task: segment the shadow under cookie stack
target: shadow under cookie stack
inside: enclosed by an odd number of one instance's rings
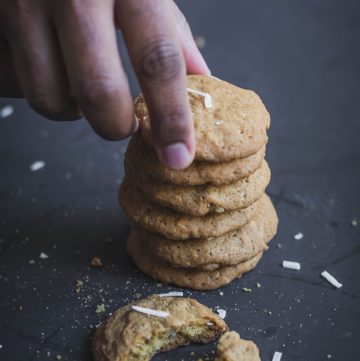
[[[278,219],[270,198],[264,192],[270,180],[270,170],[264,158],[270,119],[268,112],[260,99],[254,92],[240,88],[210,76],[188,76],[188,93],[194,121],[197,146],[194,162],[185,170],[172,170],[160,164],[150,143],[150,123],[145,101],[141,95],[135,102],[135,111],[142,128],[130,141],[125,158],[125,177],[120,189],[120,203],[133,224],[127,243],[128,253],[142,272],[159,281],[197,290],[215,289],[231,282],[256,266],[277,230]]]

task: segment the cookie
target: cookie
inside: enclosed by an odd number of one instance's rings
[[[227,284],[254,268],[257,264],[261,257],[262,252],[249,260],[234,266],[225,266],[211,271],[207,270],[183,268],[174,268],[156,259],[150,252],[148,248],[152,246],[145,247],[141,244],[128,239],[127,248],[127,252],[132,258],[138,269],[154,279],[162,282],[196,290],[209,290],[218,288]]]
[[[260,361],[259,350],[255,343],[251,341],[241,339],[238,333],[231,331],[232,332],[227,332],[220,337],[217,347],[217,353],[215,361]]]
[[[168,207],[180,213],[196,216],[203,216],[209,213],[222,213],[226,211],[239,209],[247,207],[259,199],[264,192],[270,180],[271,173],[267,162],[263,160],[261,167],[248,177],[226,185],[178,186],[173,185],[161,184],[145,174],[139,168],[137,171],[128,169],[127,176],[132,184],[141,189],[149,200],[156,204]]]
[[[218,163],[199,161],[195,161],[188,168],[181,170],[173,170],[162,165],[159,161],[153,148],[146,144],[138,131],[132,138],[128,146],[125,158],[125,169],[138,168],[143,169],[146,173],[162,183],[191,186],[192,185],[214,184],[212,185],[228,184],[247,177],[256,171],[260,166],[265,154],[266,147],[264,146],[256,153],[246,158],[235,159],[231,161]]]
[[[170,350],[191,343],[208,343],[229,329],[224,321],[220,318],[207,307],[190,298],[168,297],[160,297],[155,295],[138,301],[117,310],[97,328],[92,344],[92,348],[95,361],[119,361],[123,360],[140,361],[148,361],[157,353]],[[135,311],[131,306],[137,306],[153,310],[168,312],[168,317],[157,317]]]
[[[251,258],[267,249],[267,243],[276,235],[278,220],[277,215],[270,199],[266,197],[262,207],[257,210],[253,219],[244,226],[239,229],[230,232],[218,237],[211,237],[207,239],[194,239],[177,241],[167,239],[155,233],[153,233],[134,227],[131,232],[129,238],[129,242],[135,242],[145,246],[148,245],[149,252],[156,257],[162,262],[169,264],[174,267],[195,268],[210,269],[212,270],[222,266],[235,265]]]
[[[252,91],[240,88],[226,82],[209,76],[199,75],[189,75],[187,81],[189,99],[192,111],[195,130],[196,146],[195,159],[202,161],[221,162],[248,157],[258,152],[267,143],[267,130],[270,125],[270,116],[260,98]],[[149,117],[144,98],[140,95],[135,102],[135,113],[139,119],[142,133],[146,141],[151,144],[151,131]]]
[[[196,217],[180,214],[166,208],[155,205],[149,202],[140,190],[135,189],[133,185],[125,178],[120,188],[119,197],[120,202],[125,212],[131,221],[140,227],[152,232],[162,235],[167,238],[177,240],[182,240],[190,238],[206,238],[214,236],[220,236],[226,233],[239,228],[249,222],[253,217],[258,207],[262,207],[267,198],[263,195],[258,201],[246,208],[222,213],[215,213],[200,217]]]

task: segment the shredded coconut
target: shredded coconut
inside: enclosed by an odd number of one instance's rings
[[[217,309],[217,312],[219,316],[221,319],[225,319],[226,315],[226,310],[221,309]]]
[[[131,306],[132,309],[138,312],[149,315],[158,317],[165,318],[169,316],[170,315],[168,312],[156,310],[151,309],[138,306]]]
[[[218,126],[222,125],[224,122],[224,120],[217,120],[219,121],[215,121],[215,125]]]
[[[281,352],[277,352],[277,350],[274,354],[272,361],[280,361],[282,357],[282,353]]]
[[[342,286],[342,284],[335,279],[332,275],[325,270],[321,274],[322,277],[324,278],[331,284],[335,287],[337,288],[341,288]]]
[[[43,161],[36,161],[30,165],[30,170],[34,172],[39,170],[45,167],[45,162]]]
[[[183,297],[183,292],[182,292],[175,291],[171,292],[159,294],[160,297]]]
[[[300,240],[304,237],[303,233],[300,232],[298,233],[294,236],[294,239],[299,240]]]
[[[291,269],[296,270],[300,270],[301,268],[301,266],[299,262],[295,262],[289,261],[284,260],[282,263],[283,268]]]
[[[10,105],[8,105],[0,109],[0,118],[6,118],[12,115],[14,111],[14,108]]]
[[[39,256],[40,259],[44,260],[49,258],[49,256],[43,252],[41,252]]]
[[[196,90],[189,88],[187,88],[187,91],[194,94],[205,97],[204,98],[204,102],[205,108],[212,108],[213,106],[212,102],[212,98],[211,98],[210,94],[206,93]]]

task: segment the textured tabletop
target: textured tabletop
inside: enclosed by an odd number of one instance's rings
[[[258,344],[263,361],[271,360],[275,350],[283,353],[282,361],[358,360],[360,352],[360,166],[359,86],[360,82],[360,6],[358,1],[318,0],[289,1],[186,0],[179,2],[196,34],[203,37],[206,46],[202,49],[214,75],[259,93],[270,111],[272,122],[267,158],[273,172],[269,192],[279,213],[280,225],[278,234],[256,269],[231,285],[211,292],[184,292],[211,307],[219,307],[227,311],[226,320],[231,328]],[[123,175],[123,157],[127,142],[110,143],[98,138],[84,120],[71,123],[57,123],[45,120],[31,110],[24,101],[0,99],[0,108],[10,103],[14,108],[13,115],[0,120],[0,361],[61,360],[91,360],[89,340],[97,324],[115,309],[137,298],[177,288],[161,285],[140,274],[125,253],[125,242],[130,226],[117,202],[117,190]],[[193,360],[213,358],[214,344],[203,346],[193,346],[158,356],[156,360]],[[319,275],[325,269],[344,284],[337,290]],[[281,268],[282,259],[301,262],[300,272]],[[36,161],[45,161],[45,167],[33,173],[29,167]],[[95,255],[104,262],[101,268],[90,267],[90,261]],[[131,82],[135,96],[137,88],[132,75]],[[303,233],[303,239],[293,239],[298,232]]]

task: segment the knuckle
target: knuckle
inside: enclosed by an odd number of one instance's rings
[[[103,112],[118,103],[120,98],[121,94],[119,87],[102,80],[96,80],[89,82],[85,83],[79,91],[75,95],[75,97],[78,101],[81,107],[85,108],[89,111],[97,113]]]
[[[76,119],[80,117],[79,113],[77,111],[75,106],[71,103],[70,99],[68,99],[56,96],[40,95],[35,96],[28,96],[27,99],[30,105],[34,110],[47,118],[55,120],[63,120]]]
[[[140,58],[140,69],[141,76],[153,81],[157,79],[161,82],[165,82],[170,81],[179,75],[183,68],[181,56],[175,45],[168,39],[157,39],[149,44],[149,45],[142,50]]]
[[[188,135],[190,126],[189,120],[185,113],[179,112],[178,113],[168,114],[170,115],[161,116],[157,118],[157,125],[154,129],[154,136],[158,141],[163,142],[171,142],[171,141],[184,139]]]

